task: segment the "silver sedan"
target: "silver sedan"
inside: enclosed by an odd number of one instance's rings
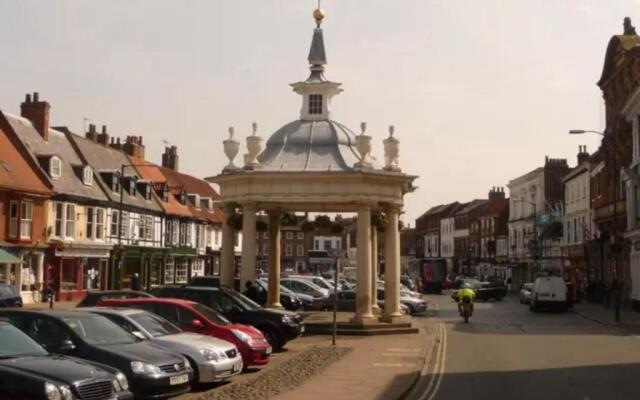
[[[242,357],[234,344],[224,340],[195,333],[185,332],[160,316],[143,310],[122,308],[96,307],[84,308],[84,310],[105,316],[140,339],[147,340],[170,351],[181,354],[188,358],[196,374],[196,380],[200,383],[218,382],[242,372],[243,366]]]

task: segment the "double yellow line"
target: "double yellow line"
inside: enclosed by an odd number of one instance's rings
[[[433,365],[433,370],[430,370],[430,365],[429,361],[433,353],[428,354],[426,366],[420,374],[424,377],[429,377],[428,385],[424,391],[425,392],[419,393],[423,386],[421,381],[412,391],[408,399],[419,400],[431,400],[435,399],[440,387],[444,374],[445,370],[447,343],[447,331],[444,323],[439,323],[436,328],[435,341],[435,362]]]

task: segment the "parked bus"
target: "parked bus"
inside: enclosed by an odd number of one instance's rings
[[[418,291],[425,293],[433,293],[440,294],[443,288],[443,284],[447,275],[447,263],[446,259],[438,258],[423,258],[409,261],[409,275],[415,281],[418,286]]]

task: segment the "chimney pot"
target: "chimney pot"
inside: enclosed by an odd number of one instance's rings
[[[106,125],[102,125],[102,133],[105,134],[107,133],[107,127]]]
[[[33,101],[35,102],[39,102],[39,94],[38,92],[34,92],[33,95]]]
[[[25,101],[21,105],[21,116],[29,120],[44,140],[47,141],[49,133],[49,121],[50,105],[47,101],[39,102],[37,92],[33,93],[33,99],[28,93],[25,97]]]
[[[25,103],[31,103],[31,94],[28,94],[28,92],[25,96]]]

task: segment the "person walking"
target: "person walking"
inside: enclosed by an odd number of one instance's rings
[[[131,290],[138,291],[140,291],[141,287],[140,282],[140,278],[138,273],[134,273],[131,279]]]
[[[245,284],[246,289],[245,290],[244,295],[256,302],[258,301],[258,292],[257,288],[252,281],[247,281]]]

